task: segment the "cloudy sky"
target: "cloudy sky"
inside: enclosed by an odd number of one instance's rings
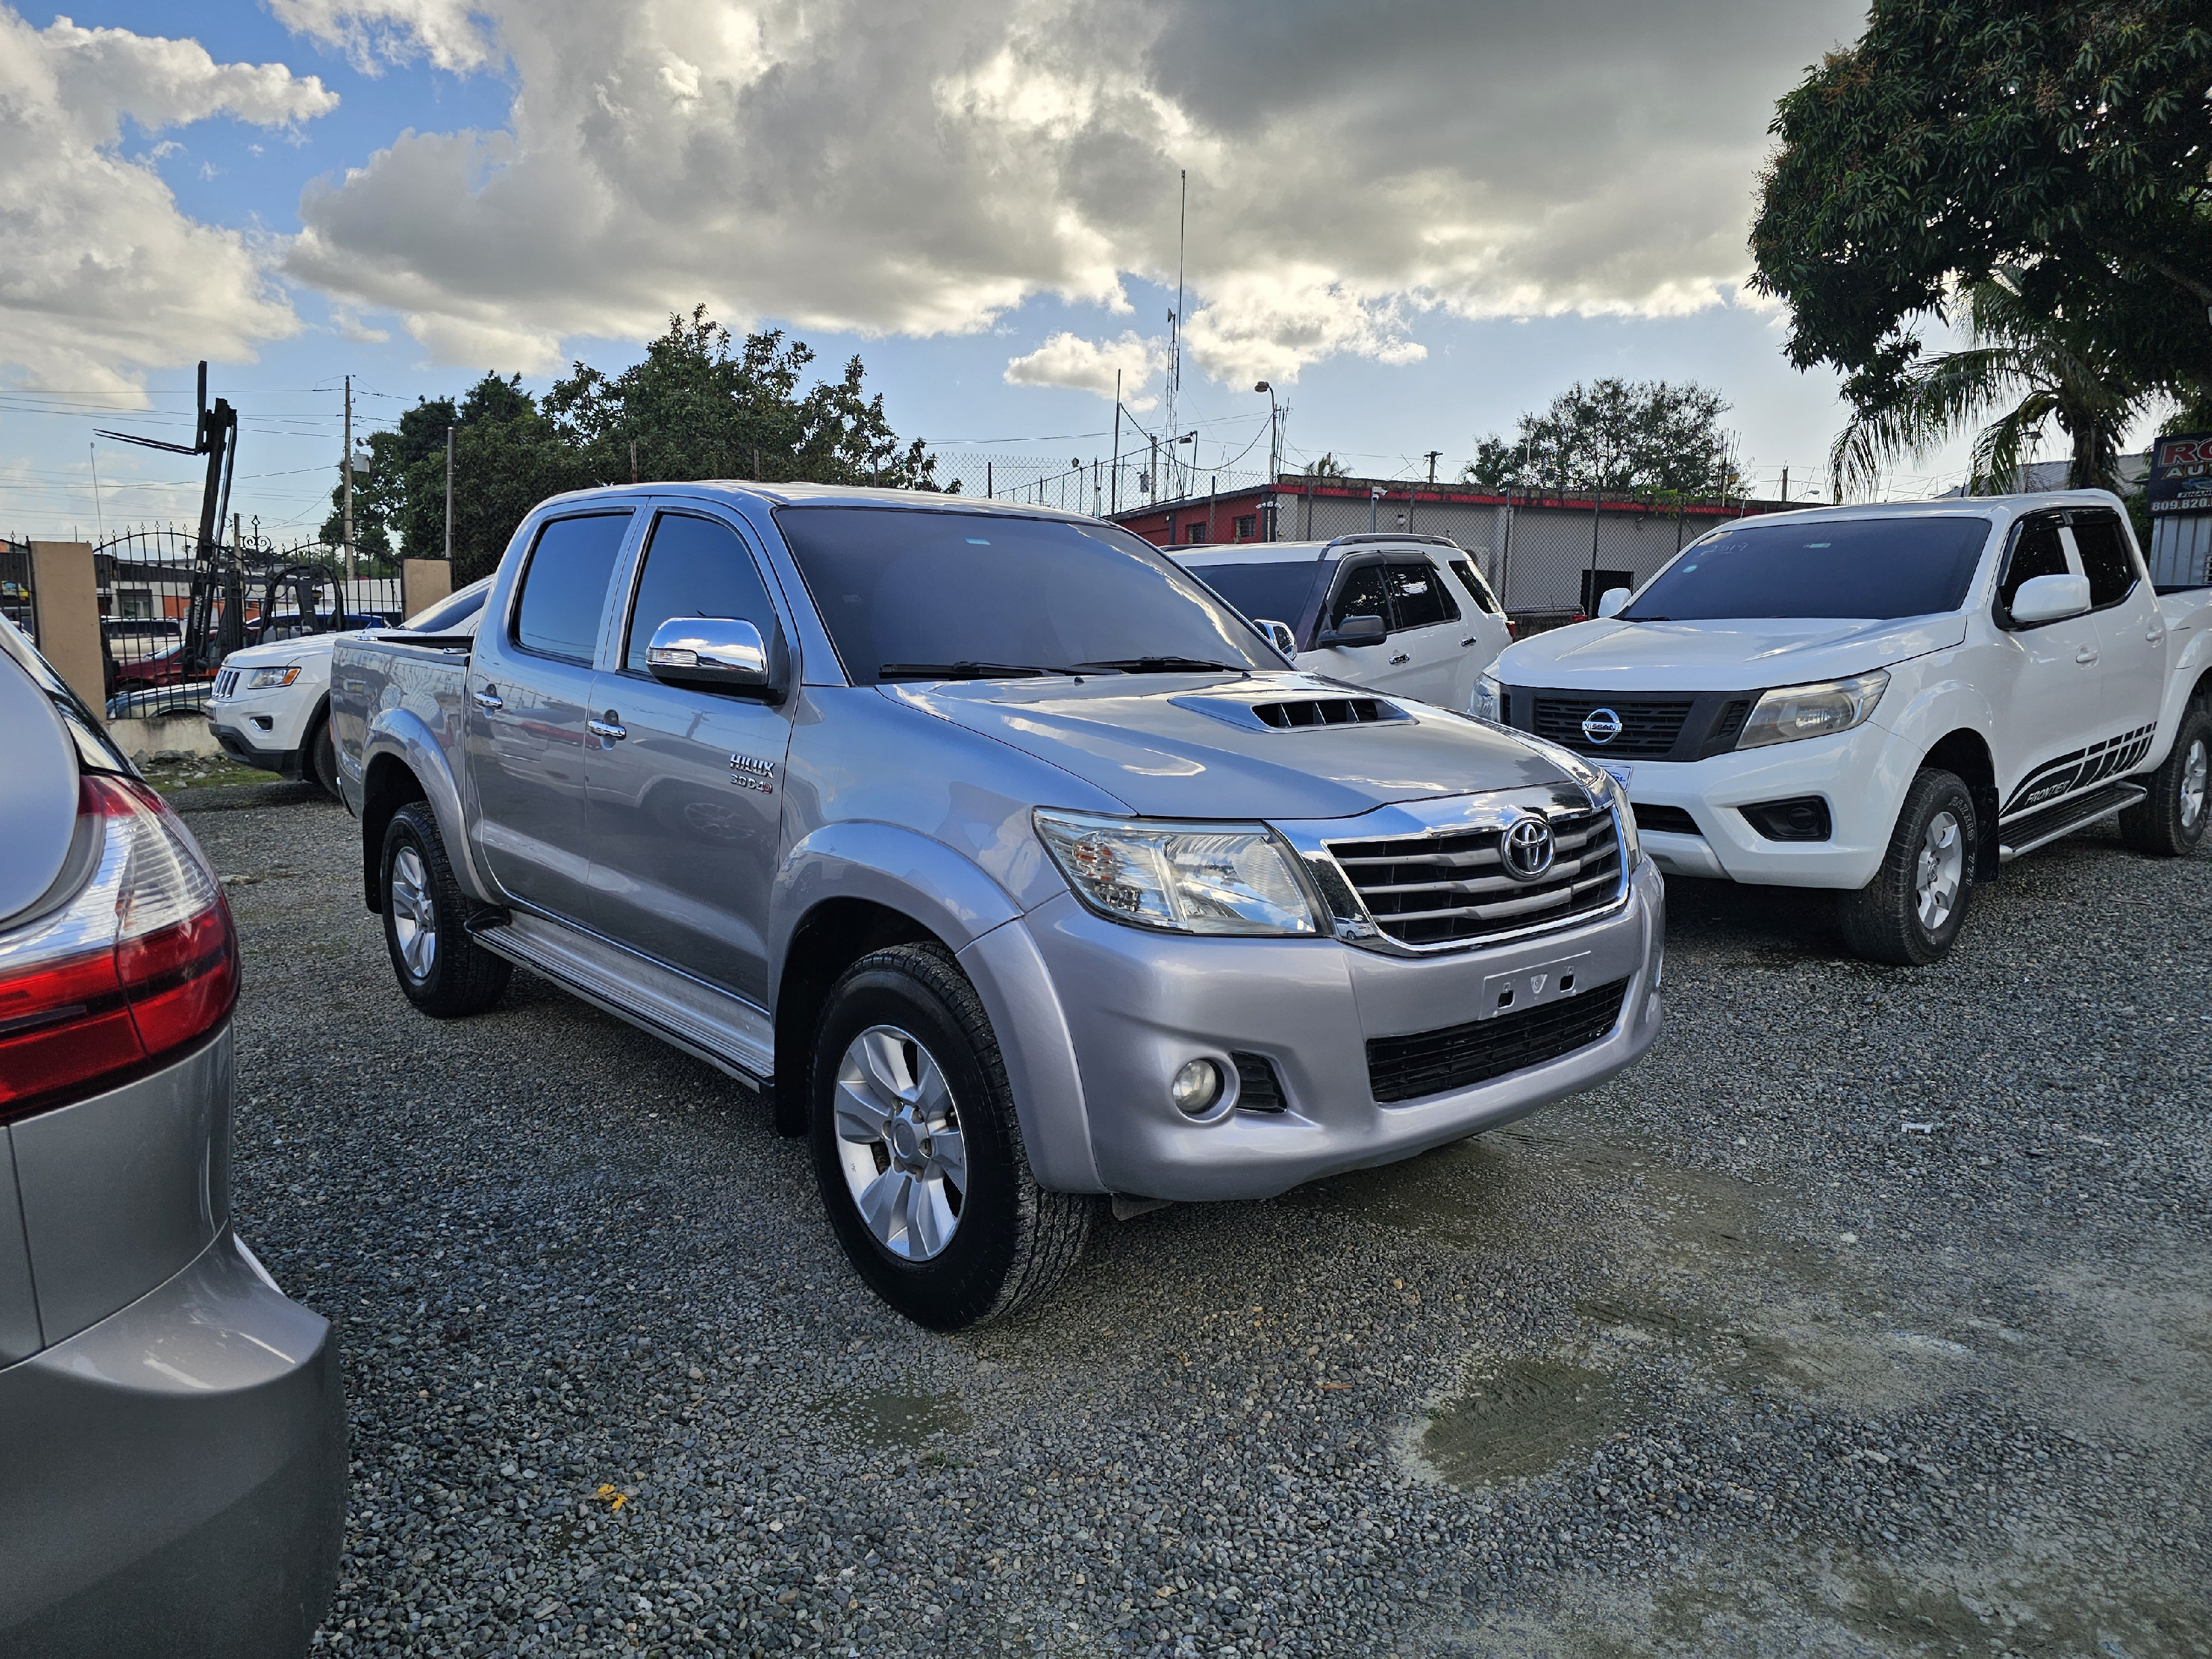
[[[1577,379],[1603,374],[1705,380],[1731,398],[1743,459],[1769,488],[1788,464],[1802,493],[1838,422],[1832,380],[1786,368],[1778,316],[1743,295],[1746,230],[1771,103],[1863,15],[1850,0],[1710,0],[1667,6],[1560,0],[1539,7],[1467,0],[909,0],[897,7],[847,0],[235,0],[200,10],[109,0],[59,16],[0,7],[0,532],[191,514],[191,464],[90,441],[92,427],[187,421],[194,359],[247,416],[237,504],[275,526],[313,527],[336,455],[339,376],[355,375],[365,425],[492,368],[542,384],[574,358],[617,367],[678,308],[702,301],[727,322],[790,327],[832,362],[860,351],[901,434],[1045,457],[1103,453],[1117,370],[1132,412],[1156,424],[1177,263],[1178,173],[1188,173],[1187,333],[1179,425],[1200,430],[1200,465],[1251,465],[1267,423],[1263,376],[1287,404],[1291,462],[1330,449],[1363,472],[1413,477],[1431,448],[1454,472],[1475,441]]]

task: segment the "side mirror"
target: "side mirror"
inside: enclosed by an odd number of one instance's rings
[[[1297,653],[1296,637],[1291,626],[1280,621],[1263,618],[1255,618],[1255,624],[1285,656],[1294,658]]]
[[[2068,574],[2039,576],[2024,582],[2016,592],[2010,605],[2011,620],[2015,626],[2029,626],[2062,620],[2086,613],[2090,608],[2090,587],[2087,577]]]
[[[647,653],[647,666],[655,678],[665,684],[703,689],[759,693],[775,692],[769,647],[757,627],[749,620],[724,618],[678,617],[666,620],[654,629]]]
[[[1388,638],[1388,626],[1381,617],[1370,615],[1346,616],[1336,629],[1326,630],[1321,635],[1318,643],[1322,647],[1352,647],[1380,645]]]
[[[1631,590],[1625,587],[1616,587],[1606,591],[1600,598],[1596,615],[1599,619],[1613,617],[1625,609],[1631,597]]]

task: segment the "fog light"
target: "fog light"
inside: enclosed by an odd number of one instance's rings
[[[1174,1076],[1170,1085],[1171,1097],[1177,1109],[1194,1117],[1210,1109],[1222,1097],[1224,1080],[1220,1068],[1212,1060],[1200,1059],[1185,1063]]]

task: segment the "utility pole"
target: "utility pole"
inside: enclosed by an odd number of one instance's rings
[[[1443,452],[1439,450],[1431,450],[1424,453],[1428,465],[1427,472],[1427,482],[1432,486],[1437,483],[1436,475],[1437,464]]]
[[[1148,505],[1157,505],[1159,483],[1158,462],[1158,438],[1154,434],[1150,440],[1150,463],[1146,477]]]
[[[455,465],[456,426],[449,422],[446,444],[444,538],[444,557],[450,567],[453,554],[454,477]]]
[[[104,514],[101,504],[96,460],[96,442],[88,441],[88,447],[95,511],[96,532],[101,543],[105,544]]]
[[[1109,489],[1111,511],[1118,512],[1119,455],[1119,444],[1122,410],[1122,370],[1116,369],[1115,407],[1113,435],[1113,455]]]
[[[1279,469],[1279,406],[1269,380],[1255,382],[1255,392],[1266,393],[1270,398],[1270,441],[1267,483],[1262,507],[1266,515],[1265,540],[1276,540],[1277,487]]]
[[[1781,472],[1780,496],[1782,502],[1785,505],[1789,502],[1790,480],[1790,469],[1785,464]]]
[[[1167,389],[1166,428],[1171,435],[1178,432],[1176,410],[1180,385],[1180,334],[1185,296],[1185,255],[1187,231],[1188,173],[1179,169],[1180,191],[1178,225],[1178,270],[1176,307],[1170,314],[1170,357]],[[1179,443],[1170,447],[1170,465],[1180,466]]]
[[[350,375],[344,377],[343,438],[343,457],[342,464],[343,512],[342,544],[346,581],[350,585],[356,578],[354,513],[352,416],[350,394]]]

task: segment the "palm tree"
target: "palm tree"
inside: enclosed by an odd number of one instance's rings
[[[1907,455],[1918,459],[1964,428],[1978,426],[1970,454],[1967,494],[2000,493],[2016,488],[2027,453],[2054,417],[2070,443],[2069,487],[2119,489],[2117,468],[2122,437],[2135,420],[2163,395],[2119,372],[2110,354],[2085,344],[2058,319],[2034,313],[2000,282],[1990,279],[1964,289],[1967,345],[1917,362],[1905,373],[1899,391],[1855,417],[1834,441],[1829,459],[1836,501],[1878,488],[1881,469]]]

